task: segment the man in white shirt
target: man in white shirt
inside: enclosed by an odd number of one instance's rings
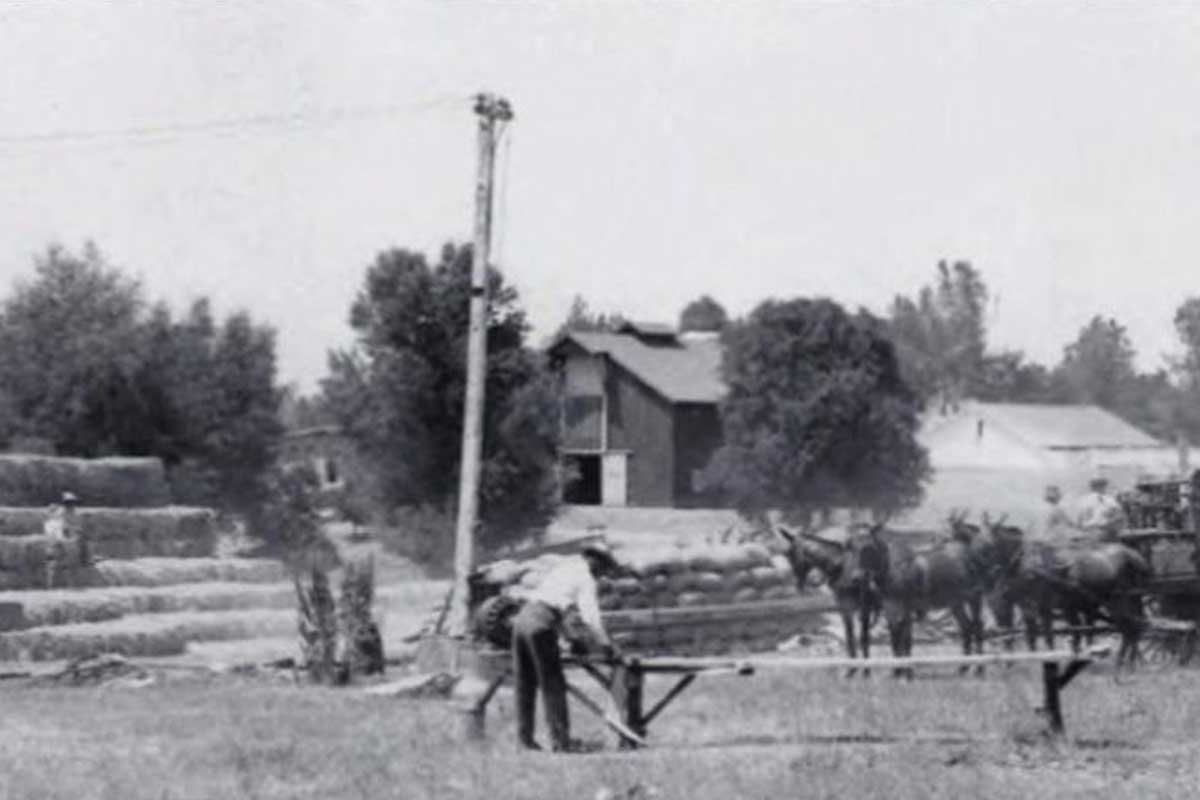
[[[46,589],[54,588],[60,563],[66,559],[68,541],[75,540],[80,541],[81,554],[86,563],[86,545],[83,538],[81,525],[76,510],[78,499],[72,492],[65,492],[62,496],[60,503],[51,506],[48,514],[43,523],[43,533],[49,540],[44,561]]]
[[[1102,540],[1114,540],[1124,523],[1124,514],[1118,502],[1106,494],[1108,482],[1104,477],[1098,476],[1089,483],[1090,492],[1079,499],[1077,525],[1080,529],[1098,536]]]
[[[515,695],[519,745],[527,749],[541,750],[534,738],[536,694],[540,686],[553,751],[568,752],[574,748],[570,739],[566,684],[559,647],[559,639],[567,614],[577,612],[593,643],[611,654],[614,650],[604,630],[598,603],[596,578],[617,571],[617,564],[608,547],[601,543],[590,543],[583,548],[580,557],[566,558],[548,572],[538,586],[527,595],[525,604],[513,620],[513,647]]]

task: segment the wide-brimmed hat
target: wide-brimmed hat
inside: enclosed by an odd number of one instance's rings
[[[61,496],[61,503],[64,505],[73,505],[78,504],[79,501],[77,496],[71,492],[64,492]]]
[[[581,549],[581,555],[593,557],[610,566],[616,566],[617,562],[615,557],[611,548],[606,542],[600,541],[592,541],[584,544]]]

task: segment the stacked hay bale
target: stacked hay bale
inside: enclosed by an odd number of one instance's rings
[[[184,558],[211,557],[217,553],[217,519],[211,509],[168,506],[170,496],[163,465],[157,458],[76,459],[29,455],[1,455],[0,460],[0,590],[44,588],[51,579],[56,587],[82,587],[104,582],[88,561],[153,557]],[[76,495],[82,507],[75,513],[87,548],[75,537],[56,542],[42,534],[52,504],[58,503],[66,491]]]
[[[212,509],[197,507],[170,506],[162,508],[82,508],[76,513],[86,533],[93,553],[103,559],[127,559],[147,557],[204,557],[214,555],[217,541],[216,517]],[[0,507],[0,541],[8,537],[39,537],[49,513],[48,508]]]
[[[162,462],[156,458],[124,457],[89,459],[14,454],[0,455],[0,506],[42,507],[57,502],[64,492],[74,492],[85,505],[124,508],[162,507],[170,502],[170,492]]]
[[[600,605],[608,632],[625,650],[645,654],[709,655],[770,650],[802,629],[810,615],[797,610],[802,603],[792,571],[785,557],[757,544],[738,545],[699,545],[620,550],[616,553],[624,574],[598,581]],[[527,562],[499,561],[485,567],[481,579],[501,593],[521,600],[564,555],[544,555]]]

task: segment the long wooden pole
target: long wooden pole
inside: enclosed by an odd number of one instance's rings
[[[475,530],[478,518],[478,500],[481,465],[486,369],[486,337],[489,306],[487,272],[490,245],[494,163],[497,122],[512,119],[511,108],[505,99],[481,93],[475,100],[474,111],[478,118],[478,165],[475,192],[475,217],[472,259],[466,383],[459,491],[455,541],[454,587],[448,628],[452,636],[463,637],[469,628],[468,578],[475,565]]]

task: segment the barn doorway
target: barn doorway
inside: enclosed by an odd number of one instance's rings
[[[602,473],[601,456],[597,454],[571,454],[564,457],[564,465],[567,470],[567,478],[563,494],[563,501],[568,504],[579,505],[600,505],[602,498]]]

